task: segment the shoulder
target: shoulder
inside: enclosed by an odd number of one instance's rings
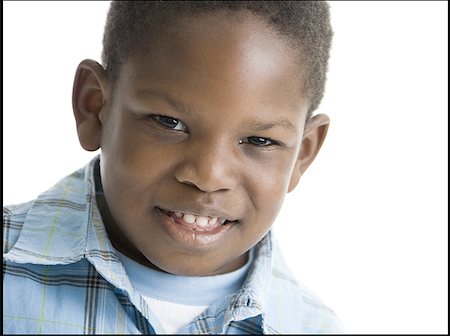
[[[63,237],[68,238],[67,232],[73,235],[81,230],[79,227],[86,222],[87,214],[92,199],[95,194],[93,172],[94,166],[98,160],[98,156],[96,156],[84,167],[75,171],[69,175],[61,179],[51,187],[38,195],[36,199],[25,203],[5,206],[3,208],[3,254],[8,253],[15,245],[20,244],[21,249],[31,246],[38,250],[49,250],[46,248],[42,248],[42,239],[46,241],[50,239],[55,239],[55,233],[59,232],[58,238]],[[52,247],[56,248],[53,244]]]
[[[323,303],[321,299],[299,282],[295,278],[285,261],[278,246],[274,245],[272,271],[269,287],[266,305],[266,311],[268,332],[285,333],[341,333],[344,329],[342,324],[333,311]]]
[[[33,201],[28,202],[3,206],[3,219],[12,217],[25,216],[28,212],[32,205]]]
[[[32,206],[33,201],[24,203],[4,206],[3,209],[3,253],[7,253],[15,243],[19,236],[26,218]]]

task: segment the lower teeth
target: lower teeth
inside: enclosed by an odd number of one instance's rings
[[[199,226],[199,225],[195,223],[196,226],[197,227],[191,228],[195,231],[207,231],[212,229],[207,227],[210,225],[209,224],[208,222],[207,225],[203,226]],[[217,223],[212,224],[212,226],[219,227],[225,224],[231,223],[230,222],[230,221],[222,219],[223,220],[218,220],[220,225],[217,226]],[[179,215],[181,214],[173,213],[167,213],[167,214],[175,219],[179,219],[183,217]],[[194,224],[194,223],[190,224],[190,225]]]

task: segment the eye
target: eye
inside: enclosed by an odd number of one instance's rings
[[[244,143],[244,142],[260,147],[266,147],[268,146],[277,144],[276,142],[268,138],[266,138],[253,136],[251,137],[246,138],[246,141],[241,140],[240,143]]]
[[[155,115],[151,117],[165,127],[170,129],[172,130],[181,131],[185,132],[187,129],[183,122],[177,119],[165,116],[157,115]]]

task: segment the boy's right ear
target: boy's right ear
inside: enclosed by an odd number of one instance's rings
[[[102,115],[105,111],[107,105],[109,90],[107,75],[105,69],[98,63],[92,60],[87,59],[82,61],[77,68],[74,81],[72,99],[73,110],[76,121],[78,135],[81,146],[88,151],[95,151],[100,147],[102,126]]]

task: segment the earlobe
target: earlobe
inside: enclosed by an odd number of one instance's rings
[[[299,153],[291,178],[287,192],[291,192],[297,185],[301,177],[306,170],[315,158],[319,151],[325,139],[328,129],[330,121],[328,116],[324,114],[320,114],[311,118],[306,124],[303,138]]]
[[[101,119],[101,111],[106,108],[106,103],[109,93],[106,72],[100,64],[92,60],[83,60],[79,65],[76,71],[73,88],[72,102],[74,115],[76,120],[77,130],[80,143],[83,148],[88,151],[95,151],[100,147],[102,126]]]

